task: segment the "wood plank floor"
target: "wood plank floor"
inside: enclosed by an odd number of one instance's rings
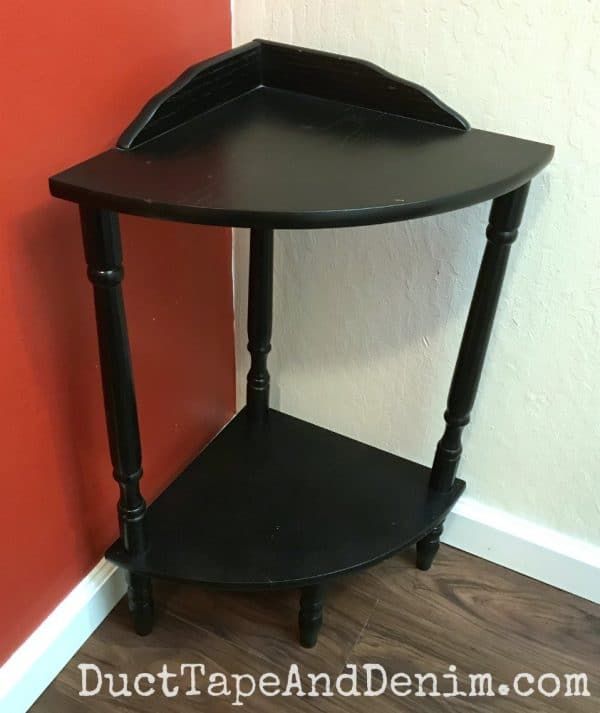
[[[204,690],[200,697],[186,697],[190,678],[181,679],[182,692],[175,698],[165,698],[159,690],[152,697],[110,697],[106,683],[99,695],[82,699],[78,694],[81,684],[80,663],[94,663],[105,673],[129,673],[131,689],[134,676],[141,672],[158,672],[165,663],[176,673],[182,663],[204,663],[208,672],[263,674],[270,670],[286,679],[289,666],[296,662],[302,674],[324,672],[336,677],[348,662],[359,665],[359,690],[364,690],[363,663],[381,664],[389,676],[399,671],[409,674],[432,672],[438,674],[441,692],[451,688],[441,677],[455,664],[461,690],[469,688],[468,674],[491,672],[495,683],[511,683],[516,673],[544,674],[587,673],[590,697],[545,697],[538,693],[526,698],[513,693],[504,697],[395,697],[390,691],[379,697],[266,698],[258,693],[244,701],[244,711],[306,711],[333,712],[376,711],[463,711],[472,713],[531,711],[599,713],[600,709],[600,607],[459,551],[443,546],[431,571],[426,574],[415,569],[413,552],[402,554],[366,572],[340,580],[331,586],[319,645],[310,651],[296,644],[297,592],[238,594],[211,593],[192,586],[156,582],[157,621],[153,634],[143,639],[132,632],[125,602],[121,602],[31,709],[35,713],[74,713],[120,711],[175,713],[192,710],[219,711],[232,710],[232,697],[211,697],[206,694],[206,679],[198,687]]]

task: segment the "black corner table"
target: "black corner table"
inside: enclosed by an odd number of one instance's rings
[[[229,590],[257,590],[291,587],[301,590],[299,621],[301,645],[314,646],[321,626],[324,584],[328,579],[367,567],[415,543],[418,568],[429,569],[438,550],[443,521],[466,486],[456,475],[461,452],[461,431],[469,423],[509,254],[523,214],[530,181],[552,158],[552,146],[470,128],[466,120],[423,88],[400,79],[365,61],[261,40],[257,40],[192,67],[145,106],[112,149],[50,178],[51,194],[79,204],[88,274],[93,285],[110,453],[121,495],[118,504],[120,536],[105,556],[128,571],[129,603],[137,633],[149,634],[153,621],[151,577],[166,577]],[[351,226],[406,220],[462,208],[492,199],[486,246],[453,377],[445,415],[446,426],[430,469],[269,408],[267,357],[271,347],[273,230]],[[141,454],[133,379],[121,285],[123,274],[118,212],[191,223],[251,228],[248,328],[250,360],[246,406],[148,508],[140,492]]]

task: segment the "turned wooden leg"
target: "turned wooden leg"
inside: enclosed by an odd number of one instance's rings
[[[469,422],[479,383],[511,247],[517,236],[528,194],[529,184],[525,184],[516,190],[494,199],[486,232],[487,242],[477,280],[453,376],[448,398],[447,409],[444,415],[446,426],[443,436],[438,443],[430,478],[430,488],[439,491],[447,491],[452,487],[462,452],[462,431]],[[436,528],[418,543],[418,567],[426,570],[431,564],[439,546],[440,527]],[[422,568],[420,563],[429,565]]]
[[[443,531],[443,524],[439,524],[417,543],[417,561],[416,559],[417,568],[424,571],[429,570],[439,549],[441,536]]]
[[[121,285],[123,274],[121,244],[117,214],[81,206],[80,211],[83,238],[89,278],[93,286],[106,420],[114,479],[118,482],[120,493],[118,512],[121,540],[126,551],[134,556],[143,553],[148,546],[144,523],[146,504],[140,492],[139,481],[142,476],[141,453],[136,403],[124,306]],[[149,633],[152,626],[152,597],[149,577],[132,572],[129,576],[129,604],[133,615],[136,631],[141,634]]]
[[[251,356],[251,365],[247,377],[247,411],[250,421],[257,423],[265,422],[268,414],[270,377],[267,368],[267,358],[271,348],[273,268],[273,230],[252,228],[250,238],[249,287],[248,304],[248,350]]]
[[[299,627],[299,636],[300,644],[306,648],[311,648],[315,646],[317,642],[319,633],[323,620],[323,605],[324,589],[323,585],[318,584],[306,587],[301,590],[299,615],[298,619]]]
[[[142,636],[149,634],[152,630],[154,618],[154,611],[152,594],[151,579],[149,576],[133,572],[129,572],[127,577],[128,585],[128,606],[133,620],[135,632]]]

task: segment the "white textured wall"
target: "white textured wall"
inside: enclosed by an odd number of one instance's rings
[[[367,58],[401,76],[427,86],[477,127],[556,144],[555,162],[533,183],[521,236],[514,248],[471,426],[465,434],[461,475],[467,479],[470,495],[480,501],[600,545],[600,2],[596,0],[317,0],[234,0],[234,44],[261,37]],[[424,463],[430,463],[441,431],[446,395],[483,247],[488,205],[411,223],[352,229],[277,233],[273,349],[270,361],[274,405],[284,411]],[[247,231],[238,231],[236,266],[238,330],[238,370],[242,384],[247,368],[245,342]]]

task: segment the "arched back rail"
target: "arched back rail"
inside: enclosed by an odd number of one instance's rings
[[[462,131],[470,129],[466,120],[423,87],[395,76],[370,62],[325,52],[257,39],[249,43],[192,66],[170,85],[152,98],[116,142],[119,149],[130,150],[184,124],[194,118],[259,87],[269,87],[345,103]]]

